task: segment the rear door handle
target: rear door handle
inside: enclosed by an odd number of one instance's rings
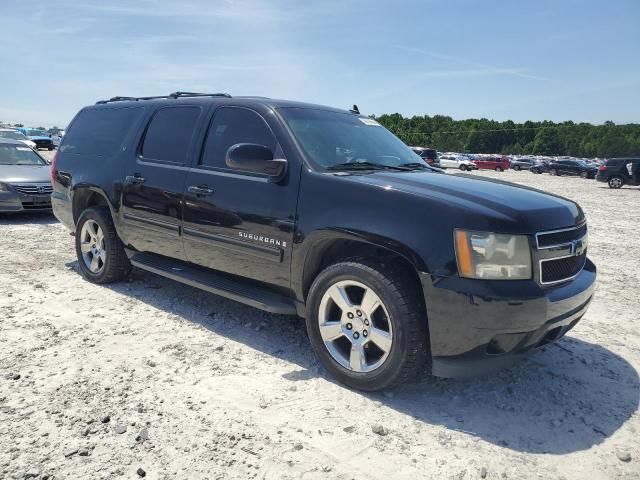
[[[189,186],[187,190],[188,190],[188,192],[192,193],[198,196],[206,196],[210,195],[214,193],[214,190],[209,188],[206,186]]]
[[[145,178],[142,177],[138,175],[128,175],[126,176],[125,177],[125,183],[128,184],[141,184],[145,182]]]

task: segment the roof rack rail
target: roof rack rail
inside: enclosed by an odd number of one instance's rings
[[[187,92],[177,91],[164,96],[133,97],[123,96],[116,96],[109,99],[96,102],[96,104],[104,104],[112,102],[125,101],[135,101],[159,99],[174,99],[188,97],[218,97],[233,98],[229,93],[203,93]]]
[[[170,94],[169,97],[175,98],[184,97],[219,97],[232,98],[230,94],[226,93],[206,93],[186,92],[178,91]]]

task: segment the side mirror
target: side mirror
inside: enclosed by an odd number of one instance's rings
[[[230,168],[236,170],[267,175],[274,181],[279,180],[285,174],[287,163],[286,159],[275,159],[271,149],[263,145],[247,143],[240,143],[231,146],[228,150],[226,156],[226,165]]]

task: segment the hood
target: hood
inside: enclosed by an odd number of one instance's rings
[[[11,183],[50,183],[50,166],[46,165],[41,166],[33,165],[0,165],[0,182]]]
[[[48,136],[40,135],[36,135],[32,136],[27,137],[31,140],[50,140],[52,139]]]
[[[381,187],[387,190],[394,190],[418,197],[429,201],[429,207],[438,208],[449,211],[453,208],[458,212],[462,211],[466,223],[474,225],[478,228],[491,228],[499,226],[504,233],[533,233],[539,231],[572,226],[584,221],[584,214],[579,205],[568,199],[531,188],[493,179],[480,178],[470,175],[447,174],[424,172],[390,172],[386,171],[367,174],[348,175],[349,180]],[[471,225],[460,225],[472,229]]]

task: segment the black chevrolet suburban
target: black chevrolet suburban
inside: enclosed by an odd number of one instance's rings
[[[437,376],[462,377],[495,371],[560,338],[584,316],[594,291],[597,269],[587,257],[587,226],[583,210],[571,200],[500,181],[446,174],[425,164],[415,153],[376,121],[357,112],[295,102],[252,97],[177,92],[168,96],[138,98],[116,97],[82,109],[72,121],[52,165],[53,186],[52,202],[55,215],[74,234],[79,270],[92,283],[121,281],[134,266],[273,313],[304,317],[311,346],[326,369],[344,384],[363,390],[378,390],[406,381],[426,370]]]

